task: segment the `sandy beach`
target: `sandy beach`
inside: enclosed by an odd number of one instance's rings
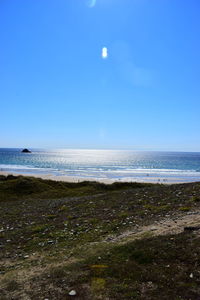
[[[111,184],[115,182],[129,182],[150,183],[171,184],[185,183],[187,182],[177,177],[167,178],[169,179],[164,178],[152,177],[145,177],[147,178],[142,177],[141,179],[137,177],[120,179],[118,178],[114,179],[102,178],[81,177],[77,176],[68,176],[66,175],[58,176],[51,174],[46,174],[30,173],[26,173],[10,172],[0,171],[0,175],[4,175],[5,176],[10,175],[21,176],[19,175],[51,180],[67,182],[72,182],[77,183],[75,182],[90,181],[95,181],[107,184]]]
[[[65,176],[57,176],[50,174],[46,174],[28,173],[27,174],[23,173],[11,172],[0,171],[0,175],[5,175],[3,176],[12,175],[19,175],[33,177],[44,179],[67,182],[75,182],[73,183],[84,181],[94,181],[94,180],[99,182],[106,183],[113,183],[114,181],[115,180],[103,179],[96,179],[96,180],[92,178],[92,179],[88,177],[76,177],[64,175]]]

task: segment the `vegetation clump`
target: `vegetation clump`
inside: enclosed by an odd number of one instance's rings
[[[198,215],[200,211],[200,184],[196,183],[169,185],[129,183],[117,183],[110,185],[93,182],[67,183],[28,177],[16,176],[0,176],[0,295],[0,299],[71,299],[69,294],[72,289],[76,291],[76,299],[96,300],[101,299],[115,300],[122,299],[167,299],[187,299],[196,300],[200,298],[200,278],[199,259],[200,255],[199,220]],[[195,230],[184,230],[187,223],[187,228],[195,228]]]

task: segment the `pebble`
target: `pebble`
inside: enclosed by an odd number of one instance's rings
[[[193,278],[193,273],[191,273],[189,277],[192,278]]]
[[[150,230],[152,231],[156,231],[157,229],[157,228],[153,226],[153,228],[152,226]]]
[[[55,242],[52,240],[48,240],[47,243],[49,244],[53,244]]]
[[[71,290],[69,293],[70,296],[75,296],[77,294],[75,290]]]

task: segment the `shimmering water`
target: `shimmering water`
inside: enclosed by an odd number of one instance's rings
[[[21,149],[0,149],[0,170],[8,172],[24,174],[50,174],[56,176],[71,176],[77,178],[100,180],[112,179],[111,180],[151,182],[181,182],[200,181],[200,153],[178,152],[140,152],[123,150],[80,150],[76,149],[72,150],[41,150],[31,149],[32,153],[29,154],[21,153]]]

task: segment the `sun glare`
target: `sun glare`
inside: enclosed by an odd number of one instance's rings
[[[108,49],[105,47],[103,47],[102,50],[102,58],[105,59],[108,57]]]
[[[87,3],[88,7],[93,8],[96,4],[96,0],[88,0]]]

